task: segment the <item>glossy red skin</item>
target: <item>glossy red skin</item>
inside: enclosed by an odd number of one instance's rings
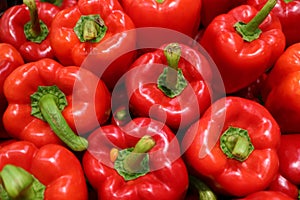
[[[62,112],[64,117],[71,128],[80,135],[85,134],[107,121],[110,114],[110,94],[104,83],[98,79],[95,75],[88,71],[75,66],[71,66],[65,67],[53,60],[45,58],[38,61],[25,64],[12,72],[6,80],[4,86],[4,93],[9,103],[3,117],[3,122],[6,129],[14,138],[30,141],[39,147],[51,143],[57,143],[61,144],[61,142],[51,129],[49,125],[43,121],[31,115],[30,95],[36,92],[38,86],[47,86],[56,85],[66,96],[68,104]],[[94,99],[90,97],[93,95]]]
[[[249,195],[246,197],[238,199],[239,200],[267,200],[265,199],[272,200],[294,200],[294,199],[288,196],[283,193],[274,191],[260,191]]]
[[[24,61],[22,57],[18,51],[15,47],[9,44],[5,43],[0,43],[0,114],[1,118],[7,106],[7,101],[5,97],[3,92],[3,88],[4,82],[7,77],[14,69],[23,64],[24,64]],[[5,138],[9,137],[3,126],[2,120],[0,120],[0,138]]]
[[[240,197],[265,189],[270,183],[278,172],[279,162],[277,151],[279,147],[280,137],[280,130],[276,122],[267,110],[261,105],[251,100],[238,97],[231,97],[229,96],[225,99],[219,99],[206,111],[200,120],[192,125],[185,134],[182,145],[182,149],[187,149],[184,154],[184,158],[187,164],[198,178],[204,177],[208,179],[208,183],[217,193],[231,196]],[[245,161],[241,162],[234,159],[229,159],[223,152],[220,147],[220,135],[230,126],[237,127],[247,130],[254,148],[254,150]],[[212,114],[212,108],[214,111]]]
[[[278,191],[283,193],[289,196],[294,199],[298,199],[299,191],[298,186],[294,184],[281,175],[279,173],[275,178],[270,184],[267,189],[271,191]]]
[[[126,31],[135,29],[135,27],[131,19],[123,11],[123,9],[117,1],[113,0],[108,1],[102,0],[94,0],[90,1],[86,0],[79,0],[76,6],[62,10],[53,20],[52,30],[49,36],[55,55],[63,65],[71,65],[82,66],[98,75],[102,75],[101,77],[111,91],[118,79],[125,73],[132,62],[135,55],[134,51],[123,55],[120,52],[128,50],[134,50],[136,40],[135,35]],[[99,14],[108,28],[106,34],[102,40],[96,43],[86,42],[80,42],[73,29],[81,15]],[[93,52],[98,55],[89,59],[88,55],[93,49],[97,49]],[[123,33],[118,35],[114,37],[117,33]],[[97,48],[102,50],[98,51]],[[105,73],[102,71],[106,70]]]
[[[287,3],[283,0],[278,0],[276,5],[275,6],[272,11],[279,19],[281,21],[282,29],[286,37],[286,43],[287,47],[293,44],[300,42],[300,36],[299,38],[300,30],[300,26],[299,22],[300,18],[300,0],[293,0]],[[268,1],[266,0],[247,0],[247,4],[251,5],[259,9]]]
[[[286,49],[284,53],[279,57],[274,66],[270,72],[267,78],[263,91],[263,96],[265,103],[266,108],[270,111],[280,126],[282,133],[295,133],[300,132],[300,126],[299,122],[300,108],[299,102],[300,98],[300,82],[299,84],[300,76],[300,43],[296,43]]]
[[[50,43],[49,36],[44,40],[40,43],[35,43],[30,41],[26,39],[24,32],[24,25],[30,21],[30,16],[29,11],[25,4],[20,5],[16,5],[6,10],[1,18],[0,23],[0,41],[11,44],[19,51],[23,58],[25,62],[29,62],[36,61],[43,58],[54,58],[54,53]],[[51,29],[51,23],[54,17],[60,10],[59,8],[49,3],[37,3],[37,7],[38,11],[39,19],[43,21],[47,26],[50,31]]]
[[[285,37],[281,29],[281,25],[279,19],[273,15],[268,15],[267,19],[259,26],[262,32],[258,39],[248,42],[244,41],[238,32],[235,31],[234,24],[239,21],[248,22],[254,17],[257,12],[255,8],[248,5],[242,5],[234,8],[226,14],[222,14],[216,17],[205,30],[202,36],[198,41],[208,52],[216,64],[219,70],[224,82],[226,93],[232,93],[244,88],[253,82],[269,68],[273,65],[278,57],[283,53],[285,46]]]
[[[184,163],[180,156],[180,148],[177,140],[173,132],[163,124],[149,118],[135,118],[121,129],[114,125],[110,125],[104,126],[94,131],[89,137],[89,148],[85,153],[82,161],[85,174],[89,182],[98,192],[98,200],[114,200],[118,199],[131,200],[146,200],[159,199],[163,200],[176,199],[184,199],[188,186],[188,174]],[[114,168],[109,156],[111,148],[123,149],[134,146],[140,138],[146,134],[150,134],[157,144],[149,151],[150,169],[159,167],[143,176],[130,181],[124,181],[123,177],[118,174]],[[167,151],[160,151],[165,148]]]
[[[217,16],[221,14],[227,13],[227,12],[236,7],[243,4],[246,4],[247,0],[202,0],[201,17],[201,24],[205,27],[207,27],[212,20]]]
[[[82,167],[79,161],[72,152],[59,145],[53,144],[49,144],[42,147],[38,148],[32,143],[25,141],[17,141],[6,144],[1,144],[0,153],[0,170],[7,164],[12,164],[21,167],[30,173],[42,183],[46,186],[44,200],[69,200],[71,199],[76,200],[87,200],[88,198],[87,187]]]
[[[159,3],[155,0],[120,0],[125,12],[130,16],[137,28],[138,27],[159,27],[171,29],[185,34],[193,38],[194,38],[200,25],[202,0],[176,0],[178,1],[170,0],[164,0],[163,3]]]
[[[147,53],[138,58],[132,65],[130,69],[130,73],[126,73],[126,87],[129,98],[130,110],[134,116],[139,116],[146,117],[150,116],[158,120],[163,122],[172,129],[176,130],[184,128],[196,121],[200,116],[209,106],[212,100],[210,94],[211,80],[211,69],[209,64],[203,55],[187,46],[181,44],[182,54],[178,66],[182,71],[188,83],[188,85],[181,94],[173,98],[166,96],[157,86],[157,79],[162,72],[164,67],[168,66],[162,47],[153,52]]]

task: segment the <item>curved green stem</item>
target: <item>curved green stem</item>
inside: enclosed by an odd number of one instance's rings
[[[39,86],[38,91],[31,96],[31,102],[32,110],[31,114],[36,117],[46,121],[50,126],[54,133],[70,148],[75,151],[82,151],[87,149],[88,143],[86,139],[77,135],[73,131],[67,123],[62,114],[61,111],[67,104],[65,96],[56,86]]]
[[[220,146],[222,150],[229,158],[233,158],[239,161],[245,161],[254,149],[254,147],[252,144],[247,130],[242,129],[234,127],[230,127],[221,135],[220,140]]]
[[[269,14],[271,11],[275,6],[277,2],[277,0],[268,0],[266,4],[263,7],[256,15],[251,21],[246,24],[243,22],[238,22],[233,26],[235,27],[237,32],[242,36],[244,40],[250,42],[260,37],[261,31],[259,28],[259,26],[265,19]]]
[[[199,199],[200,200],[217,200],[217,196],[214,193],[206,184],[195,177],[193,176],[189,176],[189,180],[191,185],[192,186],[198,191]]]
[[[1,187],[0,193],[1,199],[6,200],[14,199],[16,200],[20,199],[25,200],[43,200],[44,198],[45,186],[41,183],[32,175],[20,167],[18,167],[9,164],[4,166],[4,167],[0,173],[1,181]]]
[[[23,0],[23,3],[28,7],[30,14],[30,21],[24,25],[24,33],[27,39],[33,42],[37,43],[41,43],[47,36],[49,32],[47,27],[40,19],[39,21],[38,10],[36,6],[35,0]]]

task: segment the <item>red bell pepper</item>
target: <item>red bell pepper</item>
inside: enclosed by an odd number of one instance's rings
[[[279,173],[269,185],[267,189],[267,190],[272,191],[278,191],[283,193],[289,196],[294,199],[298,199],[299,195],[299,191],[298,186],[293,183],[284,177],[280,174]]]
[[[182,143],[182,148],[184,152],[184,158],[187,164],[196,177],[204,177],[208,185],[215,191],[220,194],[241,197],[265,189],[270,183],[278,172],[279,162],[277,151],[279,147],[280,137],[280,130],[277,123],[268,111],[261,105],[251,100],[238,97],[229,96],[220,99],[213,103],[199,120],[188,129]]]
[[[242,5],[234,8],[226,14],[222,14],[216,17],[205,30],[199,42],[208,52],[216,64],[224,81],[225,88],[227,93],[232,93],[244,88],[253,82],[269,68],[273,65],[276,60],[282,53],[285,47],[285,37],[282,31],[279,19],[271,13],[269,13],[276,4],[276,0],[270,0],[265,4],[264,8],[258,11],[253,7],[248,5]]]
[[[158,199],[162,200],[177,199],[183,199],[188,188],[188,174],[184,163],[180,156],[180,148],[177,139],[172,131],[162,123],[148,118],[135,118],[122,128],[114,125],[103,126],[92,133],[88,138],[89,144],[89,148],[85,153],[82,160],[84,171],[89,182],[98,192],[98,199],[105,200],[129,199],[134,200]]]
[[[35,1],[43,2],[47,2],[59,7],[61,10],[67,8],[74,6],[77,4],[77,0],[37,0]]]
[[[138,27],[160,27],[178,31],[187,35],[194,38],[197,32],[200,25],[201,12],[202,0],[179,0],[175,1],[171,0],[120,0],[125,12],[130,16],[137,28]]]
[[[205,27],[203,28],[207,27],[214,18],[219,15],[224,14],[228,12],[232,9],[240,5],[245,4],[246,4],[247,0],[202,0],[201,17],[201,24]]]
[[[42,147],[38,148],[32,143],[25,141],[16,141],[3,144],[1,144],[0,153],[0,176],[1,182],[0,186],[1,190],[0,195],[0,199],[24,199],[47,200],[71,200],[88,200],[87,187],[83,170],[79,161],[75,155],[65,148],[59,145],[53,144],[49,144]]]
[[[300,30],[300,22],[299,24],[300,16],[300,1],[298,0],[278,0],[277,3],[272,11],[279,19],[281,23],[283,32],[285,34],[287,47],[295,43],[296,43],[300,42],[300,36],[299,38]],[[247,3],[248,4],[255,7],[259,9],[264,5],[267,0],[248,0]]]
[[[201,113],[205,111],[211,103],[212,99],[210,91],[212,77],[210,65],[206,58],[199,52],[184,44],[170,43],[171,44],[165,45],[153,52],[146,53],[138,58],[132,65],[125,78],[127,93],[130,98],[129,103],[131,113],[135,116],[151,117],[164,123],[175,131],[186,127],[198,119]]]
[[[16,5],[6,10],[0,20],[0,41],[11,44],[19,51],[23,58],[27,62],[36,61],[42,58],[54,58],[54,53],[52,49],[48,35],[51,28],[51,23],[55,15],[59,12],[59,8],[49,3],[37,3],[33,0],[24,0],[24,4],[20,5]]]
[[[14,138],[30,141],[39,147],[51,143],[64,143],[73,150],[80,151],[87,149],[87,142],[85,138],[79,136],[91,131],[108,120],[110,113],[110,94],[104,83],[93,74],[87,70],[74,66],[65,67],[53,60],[45,58],[38,61],[25,64],[14,70],[7,78],[4,85],[4,93],[9,103],[3,117],[3,122],[6,129]]]
[[[260,191],[249,195],[243,198],[237,199],[235,200],[296,200],[292,198],[291,198],[283,193],[274,191]]]
[[[7,101],[5,97],[3,92],[3,88],[4,82],[8,75],[16,68],[24,64],[24,61],[22,57],[15,47],[14,49],[12,45],[5,43],[0,43],[0,116],[2,117],[5,110],[6,110],[7,106]],[[1,119],[0,122],[0,138],[4,138],[9,137],[4,129],[3,124]]]
[[[286,49],[284,53],[279,57],[274,66],[269,73],[263,89],[263,98],[265,102],[265,106],[271,113],[278,123],[281,129],[282,133],[295,133],[300,132],[300,125],[299,121],[300,109],[299,101],[300,97],[300,43],[296,43]]]
[[[280,191],[285,193],[295,199],[297,199],[299,194],[299,189],[297,188],[300,184],[300,146],[299,142],[300,136],[299,132],[294,134],[285,134],[281,136],[281,140],[280,145],[278,152],[279,160],[280,163],[279,168],[279,174],[278,178],[274,180],[272,184],[269,187],[270,190]]]
[[[126,72],[128,67],[132,63],[135,53],[131,52],[125,54],[121,56],[120,52],[135,48],[135,35],[128,32],[130,30],[134,29],[135,27],[132,21],[123,11],[118,1],[94,0],[79,0],[76,6],[63,10],[57,14],[52,23],[52,31],[50,32],[51,44],[58,59],[63,65],[74,65],[79,66],[84,65],[84,67],[98,75],[102,75],[101,77],[109,88],[112,89],[119,78]],[[92,52],[92,58],[87,56]],[[109,66],[105,65],[109,62]]]

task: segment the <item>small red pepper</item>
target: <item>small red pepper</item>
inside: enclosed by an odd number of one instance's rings
[[[262,94],[263,94],[263,99],[265,103],[265,107],[269,110],[279,125],[282,133],[295,133],[300,132],[300,125],[299,121],[300,111],[300,106],[299,102],[300,98],[300,43],[296,43],[286,49],[284,53],[279,57],[274,66],[271,70],[266,80]]]
[[[281,23],[283,32],[285,34],[287,47],[295,43],[296,43],[300,42],[300,22],[299,24],[300,16],[300,0],[277,0],[277,2],[273,10],[272,11],[279,19]],[[259,9],[265,4],[267,0],[248,0],[247,3],[248,4],[255,7]]]
[[[8,102],[8,107],[5,112],[3,118],[3,122],[6,129],[14,138],[30,141],[39,147],[51,143],[64,143],[73,150],[80,151],[87,149],[87,142],[85,138],[78,136],[89,132],[107,121],[110,115],[110,94],[103,81],[87,70],[74,66],[65,67],[53,60],[45,58],[38,61],[25,64],[14,70],[7,78],[4,85],[4,93]]]
[[[35,1],[42,2],[47,2],[52,4],[60,8],[61,10],[67,8],[74,6],[77,4],[77,0],[37,0]]]
[[[83,168],[89,182],[98,192],[98,199],[105,200],[129,199],[132,200],[146,200],[154,199],[167,200],[171,199],[175,200],[180,199],[184,199],[188,186],[188,174],[184,163],[180,156],[180,148],[177,139],[172,131],[162,123],[148,118],[136,118],[121,128],[114,125],[106,125],[94,131],[88,138],[89,144],[89,148],[85,153],[83,157]]]
[[[194,38],[200,25],[202,0],[179,0],[175,1],[171,0],[120,0],[125,12],[130,16],[137,28],[138,27],[158,27],[165,28],[181,32],[193,38]]]
[[[98,75],[102,75],[101,78],[106,84],[109,89],[113,89],[115,84],[121,76],[125,73],[132,62],[135,54],[133,51],[120,56],[120,52],[125,49],[126,52],[127,48],[131,50],[135,49],[136,41],[135,34],[130,33],[127,31],[134,29],[135,27],[132,21],[122,10],[123,10],[117,0],[108,1],[104,0],[79,0],[77,5],[73,7],[65,9],[58,13],[53,20],[52,26],[52,30],[50,33],[51,44],[54,50],[55,55],[63,65],[74,65],[79,66],[84,65],[84,67]],[[109,66],[106,66],[107,62]]]
[[[198,119],[201,113],[205,111],[211,103],[210,89],[211,85],[211,72],[210,64],[202,54],[186,45],[175,43],[171,43],[161,47],[155,51],[147,53],[139,57],[132,65],[125,78],[127,93],[130,98],[129,103],[131,113],[136,116],[150,117],[163,122],[173,130],[177,130],[186,127]]]
[[[201,17],[201,24],[205,27],[207,27],[213,19],[217,16],[221,14],[224,14],[228,12],[232,9],[240,5],[245,4],[246,4],[247,0],[202,0]]]
[[[274,191],[278,191],[283,193],[289,196],[294,199],[298,199],[299,195],[299,191],[298,186],[293,183],[284,177],[280,174],[278,174],[270,184],[267,189],[267,190]]]
[[[238,97],[229,96],[220,99],[213,103],[199,120],[190,127],[186,133],[182,143],[182,148],[184,152],[184,158],[187,164],[198,178],[204,177],[210,187],[219,194],[240,197],[265,189],[270,183],[278,172],[279,162],[277,151],[279,147],[280,137],[280,130],[276,122],[269,112],[261,105],[251,100]]]
[[[2,117],[7,107],[7,101],[5,97],[3,92],[3,88],[4,82],[8,75],[16,68],[24,64],[24,61],[22,57],[18,51],[15,47],[9,44],[5,43],[0,43],[0,116]],[[0,138],[5,138],[9,137],[4,129],[3,123],[1,119],[0,122]]]
[[[0,188],[0,199],[24,199],[47,200],[86,200],[88,199],[86,182],[82,167],[77,157],[67,149],[59,145],[53,144],[49,144],[44,146],[39,149],[32,143],[25,141],[15,141],[0,145],[0,177],[1,181]]]
[[[24,4],[20,5],[16,5],[6,10],[0,20],[0,41],[11,44],[19,51],[23,58],[27,62],[36,61],[42,58],[54,58],[54,53],[52,49],[48,35],[51,28],[51,23],[55,15],[59,12],[59,8],[49,3],[37,3],[33,0],[23,0]]]
[[[232,93],[246,87],[253,82],[269,68],[273,65],[278,57],[283,53],[285,46],[285,37],[282,31],[279,19],[270,12],[276,3],[276,0],[269,0],[259,12],[254,7],[247,5],[242,5],[234,8],[226,14],[221,14],[214,19],[205,30],[199,42],[208,52],[216,64],[224,81],[225,88],[227,93]]]
[[[296,200],[288,196],[281,192],[273,191],[258,191],[243,198],[237,199],[234,200]]]

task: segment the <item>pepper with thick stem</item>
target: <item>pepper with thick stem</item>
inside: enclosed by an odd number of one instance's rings
[[[213,59],[217,66],[224,82],[225,89],[227,94],[231,94],[245,88],[256,80],[272,66],[285,49],[286,41],[279,19],[271,12],[276,3],[276,0],[269,0],[260,11],[249,5],[243,5],[235,7],[227,13],[215,17],[205,30],[202,36],[198,41],[205,49]]]
[[[55,58],[53,50],[48,36],[51,26],[52,21],[56,15],[60,10],[59,8],[49,3],[35,2],[35,0],[24,0],[22,4],[13,6],[5,11],[0,21],[0,41],[11,44],[19,51],[23,58],[25,62],[31,62],[36,61],[43,58]]]

